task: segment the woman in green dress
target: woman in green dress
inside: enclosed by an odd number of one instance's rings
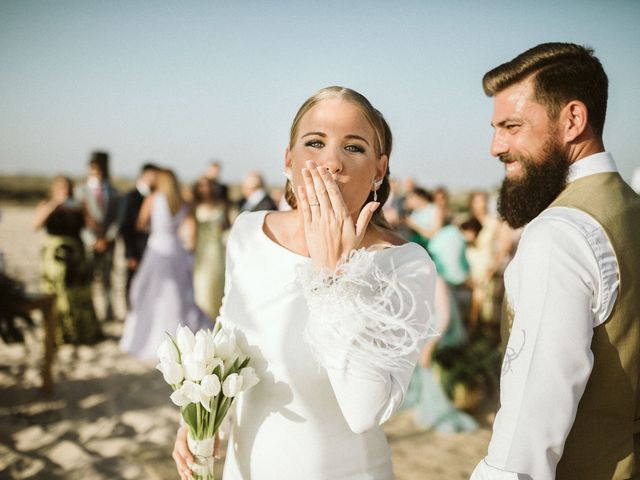
[[[42,291],[55,295],[54,312],[57,326],[56,337],[58,343],[89,344],[100,340],[103,336],[95,314],[91,294],[91,270],[85,258],[85,252],[80,237],[80,232],[84,225],[84,216],[81,206],[72,198],[72,181],[64,176],[56,176],[52,182],[50,199],[38,205],[33,225],[35,229],[45,228],[47,233],[42,249],[41,257],[42,265]]]
[[[455,298],[448,283],[440,275],[436,281],[435,306],[435,328],[441,335],[429,338],[422,350],[419,364],[415,369],[402,406],[403,409],[414,409],[414,420],[419,427],[433,429],[442,433],[450,433],[476,430],[478,426],[477,422],[469,415],[457,409],[447,396],[436,376],[432,366],[433,357],[436,351],[442,348],[458,346],[464,344],[466,340],[466,334]]]
[[[229,227],[228,210],[225,193],[219,184],[214,183],[202,176],[197,182],[194,191],[196,229],[193,273],[195,297],[197,305],[214,321],[218,316],[224,291],[225,253],[225,246],[224,239]]]

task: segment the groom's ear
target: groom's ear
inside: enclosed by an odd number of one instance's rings
[[[559,134],[565,143],[572,143],[582,135],[588,127],[588,110],[585,104],[578,100],[573,100],[568,103],[561,111],[559,116],[558,123],[560,131]]]

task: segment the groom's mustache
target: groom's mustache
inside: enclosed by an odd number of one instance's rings
[[[525,159],[520,155],[513,155],[506,154],[498,156],[498,159],[503,163],[512,163],[518,161],[523,162],[521,163],[526,163],[526,159]]]

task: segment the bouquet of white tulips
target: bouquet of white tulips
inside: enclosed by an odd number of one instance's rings
[[[215,435],[236,395],[256,385],[259,380],[253,368],[248,366],[250,359],[237,346],[234,333],[224,328],[219,328],[219,322],[213,330],[201,330],[194,334],[187,326],[179,326],[174,337],[167,333],[167,338],[163,341],[158,350],[159,363],[156,368],[161,371],[165,380],[174,390],[170,397],[173,403],[180,407],[182,417],[188,428],[188,444],[195,460],[192,470],[194,479],[203,480],[213,480],[213,445]]]

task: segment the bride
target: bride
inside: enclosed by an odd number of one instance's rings
[[[425,250],[396,236],[386,222],[379,207],[389,197],[389,159],[392,143],[391,131],[382,115],[360,94],[348,88],[329,87],[319,91],[304,103],[293,120],[285,161],[288,200],[293,211],[244,213],[236,221],[228,239],[225,293],[219,321],[236,331],[239,344],[249,354],[262,381],[238,400],[224,468],[224,480],[301,479],[393,479],[391,455],[381,426],[401,404],[422,344],[427,335],[435,281],[435,269]],[[181,479],[189,479],[191,457],[186,444],[186,427],[179,428],[173,454]]]

